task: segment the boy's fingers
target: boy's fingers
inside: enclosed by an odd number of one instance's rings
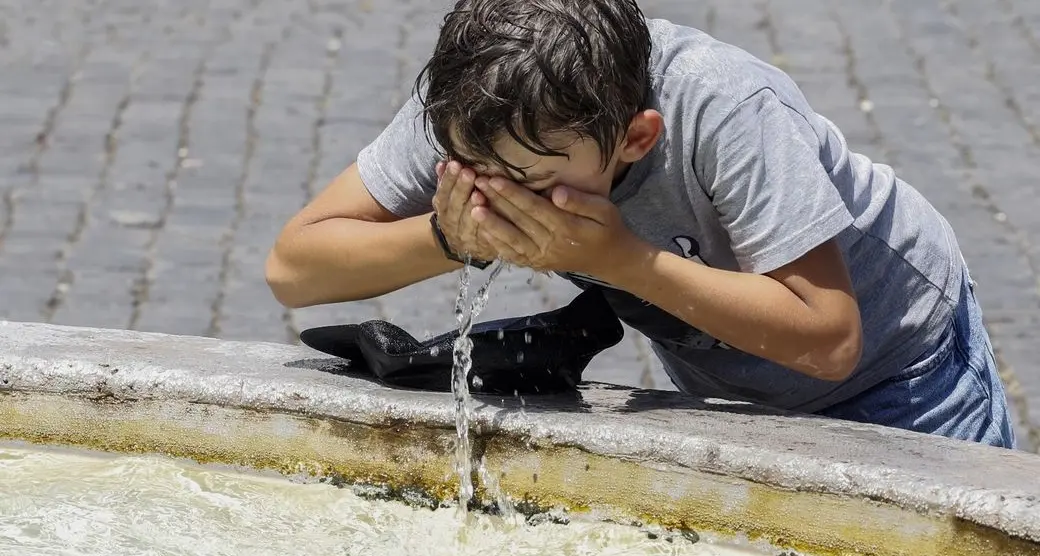
[[[567,187],[561,186],[555,188],[551,194],[552,202],[556,207],[576,215],[588,218],[602,224],[607,224],[606,208],[605,203],[610,203],[607,199],[582,192]]]
[[[433,199],[434,207],[438,214],[443,214],[448,208],[450,196],[455,184],[459,167],[457,162],[452,161],[446,164],[442,175],[439,180],[436,192]]]
[[[529,214],[540,212],[544,212],[551,204],[548,200],[526,188],[509,180],[497,177],[489,180],[490,187],[484,191],[488,194],[493,194],[507,200],[518,209]]]
[[[499,240],[489,233],[482,231],[481,236],[498,254],[498,258],[510,262],[520,264],[524,262],[524,258],[514,250],[510,245]]]
[[[478,233],[480,227],[476,220],[472,217],[472,212],[476,205],[471,203],[467,203],[460,212],[459,235],[464,243],[473,250],[479,250],[479,237]]]
[[[502,244],[508,245],[512,251],[520,255],[532,255],[539,252],[538,245],[524,232],[506,219],[485,207],[475,207],[472,211],[472,218],[478,223],[483,234],[492,237]]]
[[[459,173],[448,198],[446,210],[455,225],[462,229],[464,225],[464,220],[465,208],[474,188],[474,182],[477,177],[474,171],[468,168],[464,168]]]
[[[505,197],[491,185],[489,180],[486,184],[482,182],[482,190],[492,208],[523,231],[530,238],[543,241],[550,235],[551,227],[548,222],[543,222],[546,218],[545,211],[534,208],[529,211],[525,211],[510,199]],[[526,191],[527,196],[535,196],[532,192]],[[534,206],[532,203],[527,206]],[[524,195],[516,195],[520,197]]]

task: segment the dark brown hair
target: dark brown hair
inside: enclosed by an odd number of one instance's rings
[[[422,104],[428,138],[448,156],[471,164],[478,162],[459,155],[450,129],[468,155],[524,173],[507,162],[494,151],[495,140],[505,133],[526,148],[542,156],[564,156],[545,142],[547,133],[570,132],[597,142],[605,165],[613,155],[613,148],[633,117],[645,105],[649,88],[650,35],[642,12],[634,0],[460,0],[445,17],[434,52],[416,80],[415,93]]]

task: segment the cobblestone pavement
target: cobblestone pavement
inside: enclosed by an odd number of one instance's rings
[[[0,0],[0,318],[287,342],[309,325],[388,318],[418,335],[450,329],[457,276],[445,276],[372,301],[286,312],[274,301],[263,280],[263,260],[280,226],[374,137],[400,104],[436,36],[438,18],[450,3],[439,0]],[[837,6],[824,0],[642,0],[647,14],[702,28],[790,71],[818,110],[839,123],[855,149],[889,163],[931,199],[956,227],[977,281],[1022,430],[1032,448],[1040,439],[1040,202],[1040,2],[1030,0],[849,0]],[[577,291],[561,281],[516,271],[499,278],[486,317],[553,308],[568,301]],[[587,377],[636,386],[672,388],[644,341],[630,332],[623,344],[597,358]]]

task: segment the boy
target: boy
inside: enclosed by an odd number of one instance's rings
[[[620,318],[648,337],[674,383],[683,391],[919,431],[1009,448],[1015,445],[1003,389],[971,281],[951,227],[920,194],[885,167],[849,150],[839,129],[811,109],[795,84],[781,71],[695,29],[644,18],[634,0],[460,0],[445,20],[434,54],[416,82],[416,93],[355,163],[285,227],[268,260],[267,279],[278,301],[292,307],[370,298],[458,268],[467,254],[479,267],[494,259],[560,274],[579,285],[599,284]]]

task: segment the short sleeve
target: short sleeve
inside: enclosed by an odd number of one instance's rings
[[[836,236],[854,222],[853,218],[820,159],[820,142],[813,128],[802,114],[784,104],[771,89],[762,89],[739,104],[709,134],[697,154],[702,163],[702,184],[719,214],[721,223],[728,233],[733,252],[741,270],[760,274],[770,272],[796,260],[814,248]]]
[[[435,165],[441,159],[437,149],[427,140],[419,100],[413,94],[397,113],[389,125],[369,144],[359,152],[356,163],[360,177],[377,202],[392,213],[403,218],[431,212],[437,182]]]

